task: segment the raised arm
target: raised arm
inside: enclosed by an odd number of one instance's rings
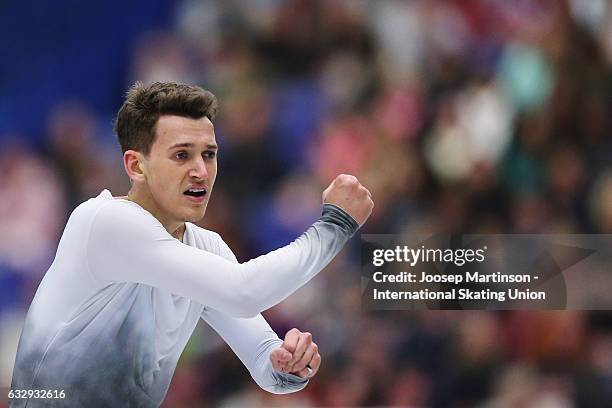
[[[346,177],[335,180],[324,193],[323,215],[297,239],[289,245],[241,264],[236,264],[216,255],[183,244],[168,234],[161,224],[146,211],[135,205],[118,205],[111,203],[101,208],[93,219],[87,246],[89,267],[93,275],[103,283],[122,281],[143,283],[183,296],[235,317],[252,317],[280,302],[312,278],[327,265],[370,214],[372,207],[368,192],[354,178]],[[332,200],[326,200],[331,194]]]

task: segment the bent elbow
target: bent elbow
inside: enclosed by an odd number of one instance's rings
[[[231,305],[226,312],[228,314],[233,317],[242,318],[253,318],[263,311],[258,298],[253,292],[247,288],[243,288],[237,291],[237,295],[229,304]]]
[[[239,307],[241,308],[237,308],[232,312],[233,311],[228,312],[229,315],[236,318],[246,318],[244,319],[252,318],[258,315],[260,313],[252,310],[248,308]]]

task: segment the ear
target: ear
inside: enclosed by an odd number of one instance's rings
[[[145,173],[144,156],[139,152],[132,150],[127,150],[124,154],[123,158],[124,166],[126,172],[129,178],[134,182],[141,182],[145,181],[146,177]]]

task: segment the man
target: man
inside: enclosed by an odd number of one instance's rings
[[[157,83],[147,86],[137,83],[130,90],[118,114],[115,128],[124,156],[124,167],[133,185],[127,197],[113,197],[107,190],[77,207],[68,221],[54,261],[40,284],[29,311],[20,340],[13,377],[11,406],[155,407],[162,403],[181,353],[200,317],[209,323],[226,341],[246,366],[259,387],[274,393],[287,393],[302,389],[319,368],[321,358],[310,334],[292,328],[282,342],[259,313],[284,299],[323,269],[369,216],[373,206],[369,192],[352,176],[340,175],[323,193],[323,215],[311,227],[290,245],[241,264],[218,234],[192,224],[204,216],[217,174],[217,147],[212,120],[216,112],[216,100],[212,94],[198,87],[172,83]],[[37,390],[49,390],[65,398],[41,398]]]

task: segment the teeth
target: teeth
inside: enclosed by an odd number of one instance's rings
[[[190,189],[187,191],[199,193],[199,192],[203,192],[206,190],[204,189]]]

